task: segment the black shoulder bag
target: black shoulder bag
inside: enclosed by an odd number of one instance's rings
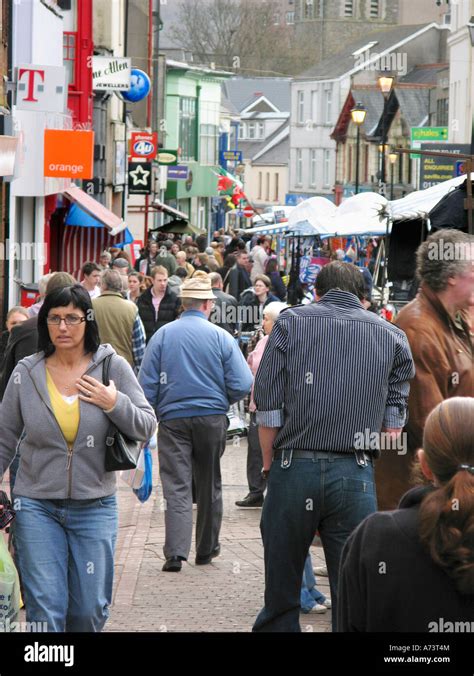
[[[132,469],[136,468],[138,456],[142,443],[141,441],[131,440],[123,435],[112,423],[107,434],[106,441],[105,468],[107,472]],[[110,384],[109,377],[110,363],[113,355],[108,355],[103,362],[103,371],[102,375],[103,383],[106,387]]]

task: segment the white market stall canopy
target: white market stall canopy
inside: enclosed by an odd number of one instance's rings
[[[355,195],[345,201],[337,207],[333,202],[323,197],[314,197],[300,203],[290,214],[288,222],[289,228],[289,235],[305,236],[318,235],[322,238],[341,236],[382,236],[386,234],[389,203],[385,197],[377,193],[366,193]]]
[[[278,224],[268,224],[241,230],[246,234],[274,235],[283,234],[289,230],[289,226],[288,222]]]
[[[446,195],[464,182],[466,175],[443,182],[425,190],[413,192],[401,199],[390,201],[378,193],[366,192],[348,198],[337,207],[328,199],[320,196],[309,198],[295,207],[289,216],[288,222],[277,225],[265,225],[245,230],[246,233],[273,234],[287,234],[287,236],[311,236],[318,235],[322,238],[357,236],[385,236],[391,229],[391,221],[401,221],[428,217],[429,213]],[[474,180],[474,171],[471,175],[471,180]]]
[[[390,207],[391,217],[393,221],[409,220],[419,218],[426,218],[430,212],[441,200],[446,195],[464,182],[466,178],[466,174],[462,176],[440,183],[424,190],[413,192],[400,199],[390,202]],[[471,180],[474,180],[474,173],[471,173]]]

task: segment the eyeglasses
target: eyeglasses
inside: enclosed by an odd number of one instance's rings
[[[75,315],[68,315],[65,317],[61,317],[57,315],[51,315],[46,318],[47,324],[52,325],[59,326],[63,320],[65,324],[69,326],[70,325],[74,326],[78,325],[83,322],[86,321],[86,317],[83,317]]]

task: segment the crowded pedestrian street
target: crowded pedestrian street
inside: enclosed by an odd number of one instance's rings
[[[0,0],[0,676],[46,674],[140,674],[158,668],[186,671],[201,668],[266,669],[298,668],[304,657],[321,673],[473,674],[474,589],[474,0]]]
[[[194,566],[192,549],[190,560],[178,577],[162,573],[164,536],[163,497],[155,465],[152,497],[142,506],[126,485],[118,487],[120,520],[115,570],[115,586],[109,621],[106,626],[106,632],[144,632],[249,632],[263,600],[264,584],[263,550],[259,528],[261,509],[239,509],[234,503],[246,488],[245,468],[247,448],[246,439],[237,438],[227,444],[222,460],[224,516],[220,539],[222,554],[209,566]],[[307,614],[301,616],[302,630],[306,632],[331,632],[331,610],[324,614]],[[321,547],[311,547],[314,567],[325,564]],[[328,577],[318,577],[318,587],[329,596]]]

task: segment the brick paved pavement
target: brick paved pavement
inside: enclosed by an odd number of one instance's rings
[[[259,532],[260,509],[239,509],[233,503],[247,494],[246,473],[246,440],[242,439],[238,447],[229,442],[222,460],[224,508],[224,515],[221,533],[221,555],[208,566],[194,566],[194,542],[188,563],[184,563],[181,573],[165,573],[161,571],[163,563],[164,520],[161,488],[158,484],[156,453],[154,457],[154,495],[142,506],[128,487],[121,483],[118,493],[120,508],[120,526],[116,560],[116,574],[113,605],[106,631],[159,631],[249,632],[263,601],[263,549]],[[330,632],[331,610],[322,615],[301,615],[302,631]],[[313,564],[323,564],[322,549],[312,547]],[[317,584],[325,595],[329,595],[328,579],[320,577]]]

